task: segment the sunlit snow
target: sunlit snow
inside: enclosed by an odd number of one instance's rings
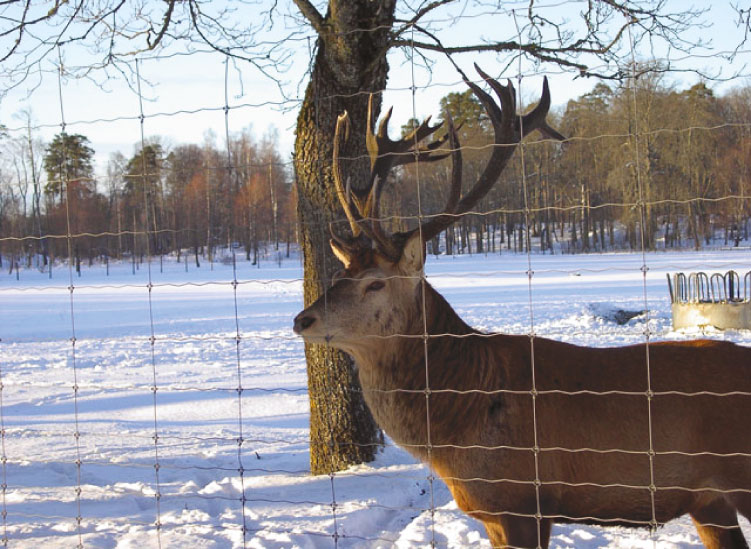
[[[256,547],[266,548],[319,547],[338,547],[415,547],[419,546],[490,547],[481,525],[459,511],[441,481],[429,482],[429,472],[400,449],[388,444],[375,462],[330,476],[309,476],[307,388],[303,344],[291,331],[293,316],[302,308],[301,269],[298,258],[262,261],[260,268],[239,260],[235,271],[230,260],[187,267],[167,258],[134,268],[128,263],[82,267],[81,276],[58,263],[50,274],[31,268],[0,277],[0,356],[3,468],[2,535],[12,547],[63,547],[83,542],[85,547]],[[427,269],[429,279],[471,325],[484,330],[524,333],[598,346],[644,341],[646,315],[638,315],[620,326],[608,315],[614,311],[647,311],[654,340],[696,338],[701,332],[671,332],[666,272],[749,270],[749,250],[646,254],[647,274],[644,279],[642,254],[565,255],[520,255],[430,257]],[[555,527],[551,547],[635,547],[684,548],[701,546],[689,519],[684,517],[656,531],[564,525]],[[751,344],[749,332],[715,332],[704,335]],[[751,540],[751,527],[744,521],[745,534]]]

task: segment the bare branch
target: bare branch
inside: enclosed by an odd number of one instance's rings
[[[588,3],[588,8],[580,14],[586,31],[577,33],[569,27],[571,22],[566,19],[559,21],[544,16],[542,11],[530,1],[526,16],[526,24],[518,38],[456,44],[446,44],[422,22],[427,14],[450,2],[433,2],[408,19],[396,21],[401,25],[393,31],[392,47],[407,47],[413,50],[439,52],[449,56],[459,54],[490,52],[510,54],[515,52],[522,53],[537,61],[577,70],[583,76],[593,76],[621,79],[624,74],[620,62],[619,47],[623,45],[625,34],[629,28],[634,29],[635,41],[660,39],[670,44],[671,48],[680,51],[689,52],[702,45],[700,40],[690,40],[683,33],[687,28],[701,26],[701,17],[708,9],[690,9],[675,13],[666,12],[664,0],[639,5],[613,0],[600,0]],[[591,68],[589,63],[583,59],[589,55],[599,62],[605,61],[611,66],[605,70]],[[413,31],[430,40],[416,40],[406,35]],[[510,10],[505,13],[512,18],[518,11]],[[623,18],[619,24],[616,17]]]
[[[325,29],[325,20],[314,6],[307,0],[293,0],[294,3],[313,28],[318,34],[323,34]]]
[[[448,55],[466,53],[497,52],[505,53],[519,51],[529,54],[537,59],[580,70],[583,73],[587,71],[587,65],[570,61],[558,55],[563,50],[552,48],[545,48],[535,44],[523,44],[513,41],[499,42],[491,44],[477,44],[452,47],[408,40],[395,39],[392,43],[394,47],[413,47],[419,49],[440,52]]]
[[[147,42],[151,50],[158,46],[161,42],[170,24],[175,5],[175,0],[168,0],[168,7],[162,20],[162,26],[160,30],[157,34],[156,39],[152,42],[150,36],[151,35],[147,35]]]
[[[746,43],[751,32],[751,7],[744,8],[737,4],[733,4],[732,7],[737,13],[737,19],[736,26],[743,28],[743,38],[736,48],[735,53],[739,51],[742,46]]]

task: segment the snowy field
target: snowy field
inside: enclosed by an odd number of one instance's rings
[[[231,262],[186,266],[164,259],[131,273],[131,264],[84,267],[80,277],[66,268],[58,265],[51,276],[32,269],[0,277],[0,390],[2,474],[2,536],[8,547],[171,547],[175,548],[230,547],[427,547],[433,538],[439,547],[490,547],[480,524],[459,512],[442,482],[429,483],[427,470],[400,449],[388,444],[375,462],[330,476],[310,477],[308,467],[308,403],[302,342],[291,332],[292,318],[302,307],[300,266],[298,260],[267,261],[259,268],[238,260],[235,276]],[[641,254],[533,256],[531,299],[526,255],[430,257],[427,270],[430,280],[469,323],[484,330],[526,334],[532,328],[541,336],[600,346],[643,341],[644,316],[618,326],[609,316],[615,309],[642,310],[647,303],[656,339],[687,339],[701,334],[671,331],[666,272],[750,270],[751,254],[747,249],[692,253],[658,253],[646,255],[647,277],[644,285]],[[655,532],[575,526],[555,526],[551,547],[635,547],[684,548],[701,546],[688,517]],[[706,334],[751,345],[751,332]],[[751,540],[751,527],[744,521],[745,534]]]

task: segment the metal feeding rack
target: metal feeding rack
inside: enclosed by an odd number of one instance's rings
[[[683,273],[667,274],[668,284],[672,306],[673,329],[697,327],[713,327],[719,329],[751,329],[751,270],[742,277],[736,272],[731,270],[724,274],[716,273],[709,275],[703,272],[697,272],[687,275]]]

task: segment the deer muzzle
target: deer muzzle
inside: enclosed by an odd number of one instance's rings
[[[317,320],[316,314],[311,313],[306,309],[297,315],[294,320],[293,331],[299,335],[303,335],[304,331],[312,326]]]

